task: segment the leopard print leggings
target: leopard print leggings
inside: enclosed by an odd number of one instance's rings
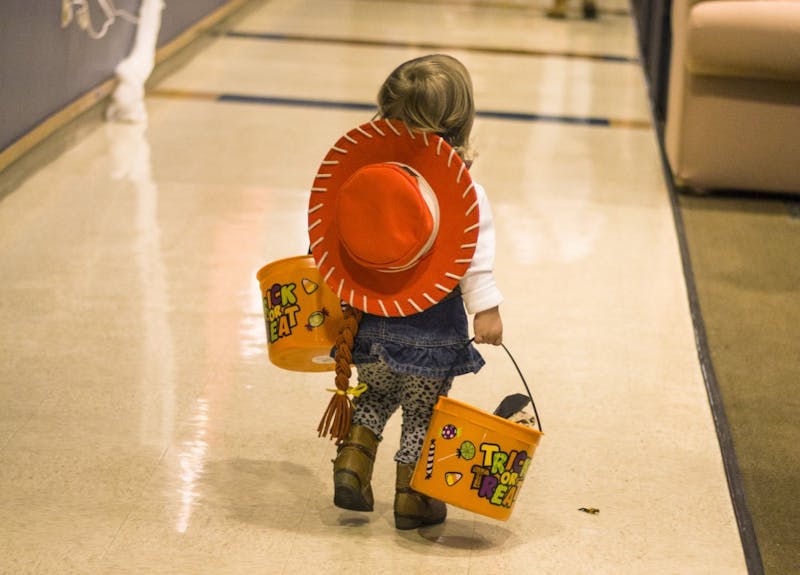
[[[440,395],[446,395],[451,386],[453,378],[434,378],[403,374],[394,371],[381,360],[374,363],[358,365],[358,381],[368,385],[367,390],[354,400],[355,409],[352,421],[354,425],[360,425],[369,428],[379,439],[388,420],[398,407],[402,407],[402,421],[400,447],[394,458],[397,463],[414,464],[419,458],[434,407]]]

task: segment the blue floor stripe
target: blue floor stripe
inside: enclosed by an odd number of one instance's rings
[[[558,57],[582,59],[621,63],[639,63],[639,59],[634,57],[606,54],[598,54],[509,48],[485,46],[455,45],[440,44],[423,42],[408,42],[381,40],[361,39],[263,32],[226,31],[225,35],[229,37],[258,40],[288,42],[309,42],[343,44],[357,46],[367,46],[409,48],[437,51],[458,50],[490,54],[524,56],[531,57]]]
[[[376,105],[369,103],[276,97],[233,94],[221,94],[216,98],[221,102],[245,103],[267,105],[280,105],[324,109],[355,110],[377,112]],[[582,125],[609,127],[611,123],[609,119],[594,117],[580,117],[486,110],[479,110],[475,113],[478,117],[501,120],[525,122],[551,122]]]
[[[550,122],[570,124],[586,125],[608,127],[611,125],[611,121],[605,118],[550,115],[514,112],[492,111],[486,110],[475,112],[478,117],[503,120],[526,122]]]

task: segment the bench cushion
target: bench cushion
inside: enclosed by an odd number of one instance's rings
[[[692,74],[787,81],[800,81],[800,0],[755,0],[751,1],[705,1],[694,5],[690,12],[687,35],[687,68]]]

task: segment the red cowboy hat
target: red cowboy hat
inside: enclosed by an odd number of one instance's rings
[[[325,157],[314,180],[309,203],[309,235],[312,253],[322,277],[342,301],[367,313],[386,316],[406,316],[421,312],[439,302],[457,286],[470,264],[478,238],[479,226],[478,198],[467,167],[455,150],[437,135],[413,131],[399,120],[376,120],[353,129],[338,140]]]

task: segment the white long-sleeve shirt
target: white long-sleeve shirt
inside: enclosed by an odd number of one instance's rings
[[[498,305],[503,301],[503,297],[496,284],[493,274],[495,251],[495,233],[491,207],[484,188],[476,183],[474,187],[479,201],[479,233],[476,248],[470,266],[460,282],[462,297],[468,313],[473,314],[490,309]]]

